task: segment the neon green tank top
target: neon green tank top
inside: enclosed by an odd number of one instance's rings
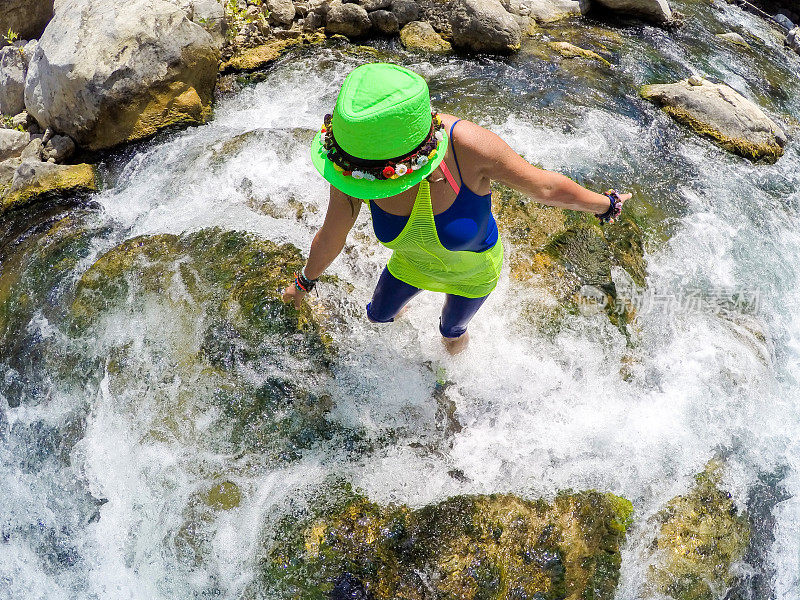
[[[394,277],[415,287],[432,291],[454,294],[470,298],[478,298],[488,295],[496,286],[503,264],[503,248],[499,233],[496,244],[483,252],[449,250],[441,244],[436,230],[428,180],[421,180],[413,208],[405,227],[395,239],[382,244],[394,251],[386,267]]]

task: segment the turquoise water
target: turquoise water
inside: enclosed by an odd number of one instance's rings
[[[568,25],[544,29],[515,58],[415,57],[384,41],[369,50],[334,45],[284,57],[256,82],[219,101],[212,121],[109,156],[101,167],[106,186],[86,209],[67,209],[71,264],[37,237],[36,220],[21,221],[18,246],[3,246],[3,269],[14,269],[34,300],[30,315],[0,340],[0,534],[0,598],[235,598],[264,596],[256,582],[263,541],[278,517],[328,476],[344,475],[375,500],[420,506],[456,494],[507,491],[530,497],[550,497],[559,490],[595,488],[629,497],[638,513],[624,553],[618,599],[655,598],[645,585],[654,513],[671,497],[684,492],[709,458],[724,457],[727,486],[740,509],[748,508],[762,526],[748,564],[738,565],[740,597],[796,599],[800,574],[800,363],[798,183],[800,149],[793,139],[776,165],[756,165],[732,156],[676,125],[636,93],[641,84],[672,81],[695,73],[727,82],[792,130],[800,113],[800,56],[786,52],[769,26],[727,4],[677,3],[688,24],[670,33],[647,26]],[[442,298],[430,293],[416,300],[403,320],[384,328],[367,323],[363,309],[388,255],[374,240],[366,213],[361,215],[342,255],[329,270],[347,284],[321,286],[316,303],[332,315],[330,328],[339,352],[331,370],[314,373],[311,361],[283,357],[268,338],[263,357],[238,367],[237,376],[251,384],[300,372],[302,384],[327,395],[334,406],[327,420],[341,435],[313,440],[287,459],[273,459],[234,439],[228,418],[209,399],[215,381],[185,358],[204,343],[206,307],[175,303],[186,294],[176,285],[132,308],[111,308],[91,337],[68,330],[65,313],[77,281],[98,256],[125,240],[143,234],[191,232],[211,226],[250,232],[306,250],[324,215],[328,192],[310,163],[306,149],[322,115],[330,110],[344,75],[358,64],[375,59],[396,61],[422,73],[430,83],[435,108],[487,125],[532,163],[565,173],[587,186],[628,188],[663,214],[661,224],[648,232],[648,290],[637,292],[620,271],[614,280],[640,303],[631,346],[602,314],[572,315],[551,329],[534,326],[524,315],[554,301],[543,288],[511,283],[507,273],[472,325],[470,351],[452,359],[444,353],[435,330]],[[564,38],[599,51],[613,66],[543,57],[542,42]],[[241,505],[229,511],[204,510],[197,495],[221,478],[236,482],[242,493]],[[712,36],[730,29],[747,33],[753,50],[730,49]]]

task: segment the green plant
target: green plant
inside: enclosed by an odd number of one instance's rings
[[[10,27],[5,35],[4,33],[4,38],[7,44],[11,45],[12,44],[19,39],[19,35],[14,31],[13,31]]]

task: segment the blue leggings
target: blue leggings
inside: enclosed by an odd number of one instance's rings
[[[377,284],[371,301],[367,306],[367,314],[370,320],[381,323],[392,322],[397,314],[409,300],[421,292],[421,289],[410,285],[394,277],[385,267]],[[469,298],[447,293],[445,302],[440,319],[439,327],[441,335],[447,338],[456,338],[465,333],[468,323],[488,297],[488,295],[480,298]]]

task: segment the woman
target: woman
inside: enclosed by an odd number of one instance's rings
[[[619,216],[623,203],[631,194],[593,193],[564,176],[531,166],[492,132],[451,115],[431,113],[428,85],[420,76],[397,65],[377,63],[360,66],[346,77],[333,110],[312,143],[312,163],[331,185],[329,203],[324,223],[313,239],[307,263],[283,293],[283,299],[298,307],[326,268],[339,255],[358,216],[362,200],[369,203],[375,232],[380,242],[394,251],[378,282],[366,314],[375,323],[392,322],[409,300],[423,289],[447,294],[439,325],[445,347],[453,355],[463,350],[468,342],[467,325],[498,282],[504,249],[491,211],[491,180],[499,181],[547,205],[595,213],[601,221],[612,222]]]

